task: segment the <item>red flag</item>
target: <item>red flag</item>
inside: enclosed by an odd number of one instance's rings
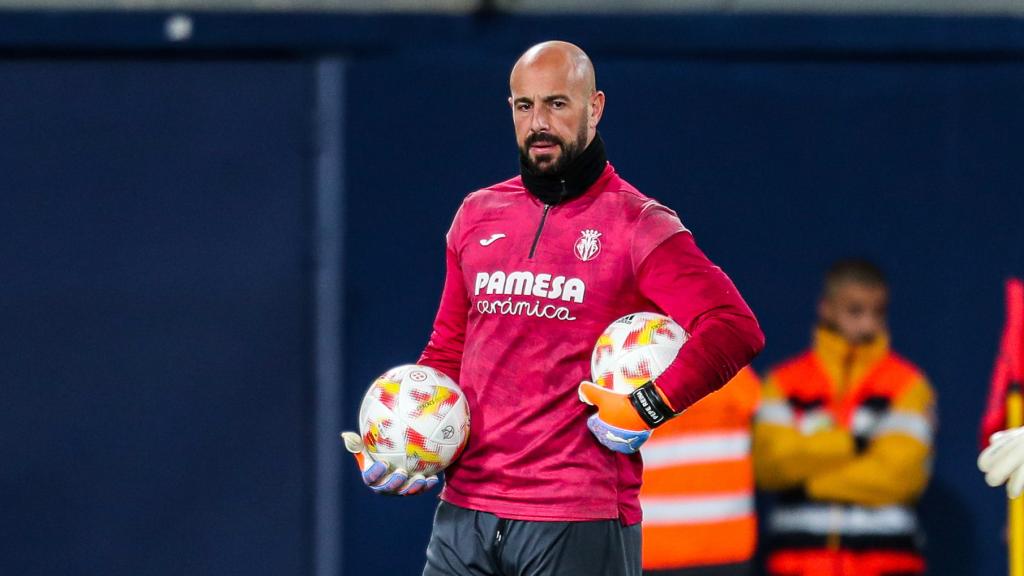
[[[982,420],[982,447],[987,446],[989,435],[1006,427],[1006,395],[1011,383],[1024,384],[1024,282],[1019,279],[1009,279],[1006,284],[1006,321],[990,387],[987,407]]]

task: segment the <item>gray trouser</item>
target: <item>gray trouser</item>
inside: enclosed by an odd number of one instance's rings
[[[462,508],[441,501],[436,512],[422,576],[641,576],[641,525],[624,526],[617,520],[570,522],[551,522],[500,519],[492,514]]]

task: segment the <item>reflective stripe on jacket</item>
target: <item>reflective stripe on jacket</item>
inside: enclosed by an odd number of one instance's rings
[[[644,515],[643,530],[643,565],[645,569],[675,569],[746,561],[752,557],[756,543],[756,521],[753,497],[754,488],[750,429],[752,417],[758,402],[760,383],[751,368],[746,368],[720,390],[701,400],[681,415],[659,428],[642,449],[644,473],[640,497]]]

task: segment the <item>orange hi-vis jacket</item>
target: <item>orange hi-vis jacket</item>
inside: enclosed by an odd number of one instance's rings
[[[755,473],[760,487],[780,494],[766,521],[769,575],[776,576],[883,576],[893,574],[923,574],[925,565],[919,551],[920,534],[913,506],[927,485],[930,473],[934,417],[934,394],[920,370],[890,351],[887,336],[868,344],[852,346],[835,333],[818,329],[813,350],[783,364],[767,376],[754,430]]]
[[[756,543],[756,518],[754,510],[754,481],[751,454],[751,424],[760,393],[760,382],[750,367],[744,369],[722,388],[699,401],[679,416],[658,428],[641,450],[644,462],[644,471],[640,497],[644,518],[642,528],[642,556],[644,570],[673,569],[744,562],[752,558]]]

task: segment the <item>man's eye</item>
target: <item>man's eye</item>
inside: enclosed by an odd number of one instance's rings
[[[526,103],[519,103],[516,105],[516,109],[520,111],[526,111],[530,109],[530,104]]]
[[[565,107],[566,103],[562,101],[557,100],[552,102],[552,107],[556,109],[561,109]]]

